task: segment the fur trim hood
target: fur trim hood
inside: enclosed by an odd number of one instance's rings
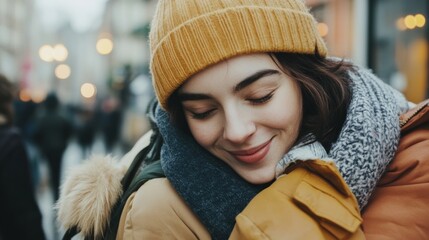
[[[145,147],[149,142],[151,132],[148,132],[138,141],[130,152],[129,152],[119,161],[110,156],[93,156],[89,159],[67,171],[64,183],[61,187],[60,197],[56,205],[58,221],[64,229],[69,229],[76,226],[83,236],[89,236],[102,237],[106,229],[112,208],[122,193],[122,186],[121,181],[132,161],[139,151]]]
[[[58,208],[58,220],[65,229],[68,229],[76,226],[84,236],[97,236],[105,230],[110,215],[110,211],[120,195],[122,194],[122,189],[121,180],[128,167],[119,165],[114,159],[109,156],[94,156],[80,165],[72,169],[66,179],[67,179],[61,188],[61,194],[58,202],[56,208]]]

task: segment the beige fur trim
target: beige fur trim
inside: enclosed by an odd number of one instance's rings
[[[92,236],[101,237],[107,225],[112,207],[122,192],[121,180],[127,169],[127,167],[119,164],[109,156],[105,157],[99,156],[95,156],[72,169],[69,173],[64,184],[61,188],[61,194],[56,206],[58,210],[58,220],[63,227],[67,229],[76,226],[84,236]]]
[[[122,193],[122,188],[121,181],[131,163],[140,150],[149,144],[152,131],[149,131],[143,136],[138,141],[130,151],[122,157],[120,161],[116,161],[109,156],[94,156],[79,165],[72,168],[66,173],[65,181],[61,188],[60,198],[55,207],[58,211],[58,222],[66,229],[77,226],[83,236],[89,236],[102,237],[109,220],[112,207]]]

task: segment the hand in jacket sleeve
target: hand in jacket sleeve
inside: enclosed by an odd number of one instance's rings
[[[356,199],[342,178],[339,172],[333,163],[320,160],[309,160],[297,162],[286,170],[287,174],[281,176],[269,187],[257,195],[236,218],[236,224],[229,239],[314,239],[365,239],[361,227],[362,220]]]

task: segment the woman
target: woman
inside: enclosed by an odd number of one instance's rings
[[[341,239],[364,239],[360,210],[364,209],[383,172],[394,156],[400,135],[399,115],[408,109],[408,103],[402,96],[369,73],[348,62],[326,57],[327,50],[305,5],[299,0],[280,1],[230,0],[215,1],[161,0],[158,5],[151,29],[151,70],[156,93],[160,106],[156,110],[156,122],[163,139],[160,164],[166,177],[150,180],[128,199],[121,216],[117,239],[141,238],[146,239],[286,239]],[[105,207],[89,210],[94,205],[85,205],[81,214],[77,214],[74,202],[83,197],[75,186],[79,178],[77,174],[65,184],[59,215],[65,227],[76,226],[86,235],[102,236],[107,223],[103,217],[110,215]],[[99,161],[93,161],[93,167],[85,167],[86,177],[98,174],[94,169],[109,169]],[[124,167],[118,167],[108,178],[111,186],[113,176],[123,176]],[[121,190],[112,187],[106,194],[119,195]],[[142,148],[139,143],[122,162],[126,162],[136,149]],[[109,206],[115,202],[114,198],[105,205]],[[73,212],[75,219],[69,219]]]

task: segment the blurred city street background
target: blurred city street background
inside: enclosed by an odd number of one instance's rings
[[[61,239],[62,230],[56,225],[54,208],[55,195],[51,185],[51,176],[47,159],[41,152],[37,136],[38,120],[48,111],[44,104],[48,96],[55,95],[59,101],[59,112],[69,120],[71,131],[62,159],[61,174],[70,167],[81,163],[92,154],[110,154],[119,158],[148,130],[149,126],[144,113],[149,100],[154,97],[149,70],[148,34],[156,0],[0,0],[0,72],[13,82],[18,90],[15,106],[15,125],[19,127],[26,141],[30,159],[31,171],[35,193],[42,212],[46,236],[52,240]],[[409,100],[417,103],[429,96],[428,58],[429,52],[428,44],[429,36],[428,20],[429,14],[429,0],[306,0],[318,22],[318,29],[328,45],[330,55],[353,60],[357,64],[369,68],[384,81],[404,93]]]

